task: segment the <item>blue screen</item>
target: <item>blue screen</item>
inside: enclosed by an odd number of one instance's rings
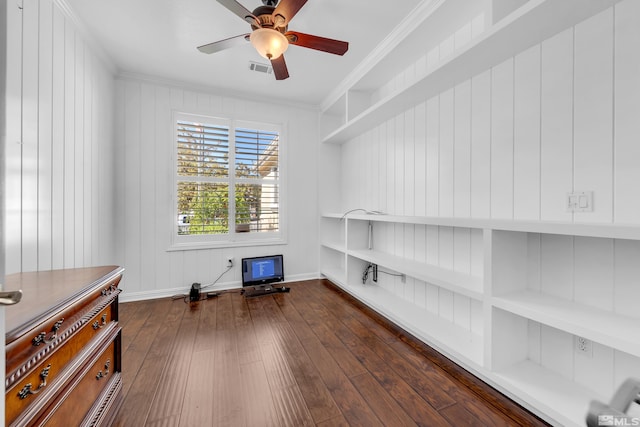
[[[252,279],[260,279],[268,277],[271,277],[275,275],[275,263],[273,259],[268,259],[264,260],[260,260],[252,261],[251,271],[252,273]]]
[[[243,286],[263,285],[269,283],[276,282],[284,280],[284,272],[283,259],[282,255],[274,255],[270,256],[266,256],[249,258],[242,258],[242,280]]]

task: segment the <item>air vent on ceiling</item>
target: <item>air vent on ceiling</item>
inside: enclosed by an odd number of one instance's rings
[[[249,69],[253,71],[269,74],[272,74],[273,70],[273,68],[269,65],[250,61],[249,64]]]

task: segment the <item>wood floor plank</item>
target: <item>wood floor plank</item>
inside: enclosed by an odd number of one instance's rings
[[[242,384],[244,399],[242,399],[243,405],[243,413],[245,417],[245,425],[250,426],[262,426],[267,427],[280,425],[277,412],[269,385],[262,362],[261,361],[240,365],[240,383]]]
[[[396,357],[396,353],[388,344],[388,340],[380,340],[380,334],[376,334],[371,331],[371,326],[366,326],[357,319],[353,317],[343,319],[344,324],[348,326],[355,334],[359,336],[366,346],[371,349],[383,360],[406,382],[437,410],[438,409],[449,406],[455,402],[447,393],[446,388],[451,387],[453,383],[446,374],[431,370],[420,372],[403,358]],[[411,351],[411,349],[406,345],[403,351]]]
[[[233,313],[232,295],[228,294],[223,294],[209,301],[204,301],[205,304],[212,302],[216,302],[216,330],[226,330],[235,328],[235,319]]]
[[[119,316],[119,322],[121,326],[125,325],[136,318],[136,316],[144,314],[144,309],[140,308],[148,304],[150,305],[154,305],[153,301],[149,302],[145,300],[140,301],[136,301],[123,304],[119,304],[118,308]]]
[[[234,324],[236,328],[247,326],[253,326],[252,324],[251,313],[248,307],[247,303],[246,298],[241,295],[240,292],[229,292],[222,294],[230,299],[233,315]]]
[[[294,336],[289,336],[281,332],[283,347],[286,356],[285,360],[294,375],[306,402],[309,410],[313,418],[316,423],[335,417],[341,414],[337,405],[319,374],[314,364],[309,357],[293,332],[294,331],[290,331]]]
[[[450,425],[423,397],[406,382],[382,359],[365,344],[359,337],[346,327],[342,327],[336,331],[340,338],[367,369],[374,378],[412,419],[417,424],[423,426],[439,426],[446,427]]]
[[[369,406],[338,365],[333,359],[327,351],[317,339],[313,338],[302,343],[306,351],[319,373],[345,418],[350,424],[370,426],[383,425],[375,413]]]
[[[238,364],[250,363],[263,360],[263,356],[255,334],[255,330],[252,325],[243,325],[245,326],[240,326],[235,329],[236,335],[238,358]]]
[[[125,315],[123,321],[118,320],[122,328],[126,327],[132,330],[141,331],[143,323],[145,324],[152,313],[153,302],[147,301],[143,301],[135,303],[135,308],[128,317],[125,310]],[[122,352],[125,352],[131,344],[135,341],[138,334],[132,335],[127,334],[122,336],[122,342],[121,344]],[[119,319],[122,315],[119,308]]]
[[[185,390],[179,415],[179,427],[196,426],[204,427],[213,425],[213,407],[214,383],[216,379],[214,375],[215,358],[212,348],[200,351],[195,351],[192,357]]]
[[[125,334],[130,336],[130,345],[122,349],[122,353],[126,359],[127,363],[122,373],[123,381],[123,392],[126,393],[133,383],[135,378],[138,374],[139,369],[147,358],[151,349],[157,341],[157,335],[163,326],[157,319],[161,318],[167,311],[171,305],[171,301],[165,299],[150,307],[145,305],[138,308],[146,314],[146,320],[144,323],[132,322],[123,326],[123,330],[137,330],[137,333]]]
[[[350,379],[358,391],[369,404],[383,424],[389,426],[403,426],[408,427],[417,425],[410,417],[373,377],[367,372],[362,374],[350,377]]]
[[[323,287],[315,287],[311,290],[314,294],[314,300],[322,301],[325,306],[329,306],[338,319],[353,318],[364,324],[370,329],[371,333],[375,335],[384,342],[393,342],[396,338],[396,334],[383,326],[389,322],[379,322],[379,316],[372,317],[373,311],[362,303],[337,288],[328,281],[323,281]],[[335,299],[336,294],[342,298]]]
[[[128,381],[123,386],[123,393],[125,397],[122,407],[117,416],[114,425],[121,427],[147,425],[147,418],[150,412],[156,391],[163,379],[164,373],[167,368],[167,363],[175,338],[179,331],[178,327],[186,309],[185,303],[179,302],[172,302],[168,299],[163,300],[156,300],[156,306],[159,312],[168,302],[170,309],[164,323],[153,317],[148,318],[150,322],[159,326],[156,334],[147,334],[148,338],[156,344],[150,347],[145,356],[139,369],[135,372],[137,354],[129,351],[123,353],[123,382]],[[123,336],[129,333],[134,336],[144,329],[144,325],[140,325],[138,330],[133,329],[129,323],[122,331]],[[126,379],[134,377],[130,382]],[[165,343],[165,345],[156,345],[159,343]]]
[[[291,369],[287,360],[288,355],[282,345],[271,343],[264,343],[260,348],[264,369],[270,384],[273,389],[276,390],[287,388],[296,385],[296,381],[295,376]]]
[[[216,330],[217,324],[217,315],[218,301],[215,297],[211,299],[201,301],[198,305],[198,310],[200,310],[199,321],[197,325],[197,330],[193,352],[198,352],[211,349],[216,345],[212,338]]]
[[[214,337],[216,344],[214,348],[214,392],[212,397],[214,410],[213,425],[218,426],[228,426],[232,427],[244,425],[244,400],[247,396],[244,395],[240,378],[240,366],[238,359],[236,333],[234,329],[218,329]]]
[[[479,418],[472,414],[459,404],[455,404],[441,410],[440,413],[450,422],[452,426],[479,427],[487,427],[486,421],[480,420]],[[491,421],[490,426],[506,425],[499,422],[502,420],[495,420],[498,422]]]
[[[272,391],[274,397],[274,401],[280,422],[282,426],[293,427],[303,427],[316,425],[300,389],[297,384],[291,386]]]
[[[318,427],[347,427],[351,426],[349,424],[343,416],[338,416],[317,424]]]
[[[183,401],[195,340],[200,311],[192,309],[185,310],[181,323],[177,329],[177,333],[170,353],[166,363],[166,368],[162,373],[162,379],[155,394],[149,415],[148,422],[175,416],[179,417]],[[174,305],[183,303],[174,300]]]
[[[296,312],[298,316],[305,321],[313,335],[308,334],[300,340],[310,339],[314,335],[321,342],[341,368],[350,376],[358,375],[367,371],[365,368],[345,346],[333,332],[333,328],[338,325],[329,311],[322,305],[316,302],[312,299],[307,298],[305,294],[296,292],[291,296],[299,309],[299,314],[295,308],[291,309]]]
[[[482,425],[491,425],[496,427],[503,426],[507,426],[514,421],[507,416],[500,410],[492,405],[487,405],[486,402],[480,401],[477,394],[465,387],[460,387],[459,383],[453,379],[447,379],[441,383],[443,387],[456,403],[457,406],[464,408],[465,412],[474,416],[477,421]],[[400,341],[392,346],[396,352],[421,372],[427,372],[440,371],[442,375],[447,375],[446,371],[425,359],[418,351],[406,351],[406,343]]]
[[[286,320],[291,326],[300,340],[308,339],[314,336],[314,333],[306,322],[302,317],[299,311],[296,307],[300,307],[298,303],[299,299],[300,286],[293,286],[289,294],[285,295],[280,295],[275,300],[284,316]]]

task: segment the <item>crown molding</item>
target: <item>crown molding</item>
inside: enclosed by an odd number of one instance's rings
[[[240,91],[233,91],[223,87],[197,84],[145,74],[124,71],[120,71],[115,75],[116,80],[142,82],[160,86],[203,93],[249,101],[274,105],[279,105],[286,108],[303,109],[311,112],[318,113],[319,109],[318,105],[293,102],[283,98],[260,96],[253,95]]]
[[[66,0],[53,0],[53,3],[73,25],[76,29],[83,37],[88,46],[90,47],[93,55],[106,67],[108,72],[114,76],[118,73],[118,68],[115,63],[115,62],[90,32],[82,20],[78,16]]]
[[[423,0],[395,27],[393,31],[378,44],[354,69],[348,76],[339,83],[336,87],[320,104],[320,110],[326,110],[334,103],[352,86],[372,69],[391,51],[405,40],[407,36],[417,28],[439,8],[447,0]]]

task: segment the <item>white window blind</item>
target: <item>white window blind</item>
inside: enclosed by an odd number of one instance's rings
[[[278,215],[279,206],[278,197],[279,149],[279,136],[277,132],[270,132],[256,129],[236,128],[235,133],[235,165],[236,183],[235,187],[236,201],[236,224],[252,224],[255,231],[277,231],[279,226]]]
[[[233,126],[234,122],[213,118],[180,114],[176,120],[176,190],[177,236],[219,237],[241,236],[276,233],[280,230],[280,199],[279,195],[280,163],[280,133],[271,126],[266,129],[250,126]]]

